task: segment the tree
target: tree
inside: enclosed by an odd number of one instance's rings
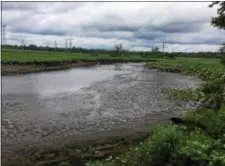
[[[222,42],[220,49],[219,47],[219,52],[220,52],[222,57],[221,62],[224,66],[225,64],[225,41],[223,44]]]
[[[225,2],[215,1],[217,2],[211,2],[213,3],[209,5],[210,8],[216,5],[218,5],[219,6],[217,10],[217,16],[212,18],[211,20],[211,24],[215,27],[218,27],[220,29],[225,29]],[[224,55],[225,51],[225,43],[222,43],[220,49],[219,47],[219,52],[221,52],[221,56],[222,55]],[[225,61],[224,56],[222,56],[223,57],[222,62],[224,62]],[[225,63],[222,63],[224,64],[225,64]]]
[[[225,2],[215,1],[217,2],[211,2],[213,3],[208,6],[211,8],[216,5],[220,6],[219,7],[217,10],[217,16],[212,18],[211,20],[211,24],[215,27],[217,27],[221,29],[225,29]]]
[[[220,51],[221,55],[224,55],[225,53],[225,41],[224,43],[222,43],[220,48],[219,49],[219,53]]]
[[[123,49],[123,48],[122,44],[117,44],[119,45],[115,45],[114,48],[116,55],[118,56],[122,55]]]
[[[152,47],[152,52],[159,52],[159,48],[157,47]]]

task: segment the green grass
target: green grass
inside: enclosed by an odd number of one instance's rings
[[[38,62],[42,62],[69,61],[135,61],[147,61],[152,60],[155,58],[148,57],[144,57],[139,55],[123,56],[115,56],[104,54],[89,54],[79,53],[61,52],[57,52],[37,51],[23,50],[7,49],[3,49],[2,52],[2,63],[13,63],[11,62],[20,63]]]
[[[187,88],[189,89],[167,89],[166,92],[168,92],[170,99],[175,100],[173,99],[177,99],[185,101],[198,101],[202,98],[204,94],[199,90],[201,89],[196,88],[198,89]]]
[[[162,71],[166,71],[173,72],[182,73],[188,75],[196,75],[205,80],[212,80],[212,79],[220,77],[223,73],[223,65],[221,64],[219,59],[196,58],[195,58],[177,58],[172,60],[168,59],[164,59],[160,61],[154,62],[148,62],[146,66],[150,68],[154,68],[158,69]]]

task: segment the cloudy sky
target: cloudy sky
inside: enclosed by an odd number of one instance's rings
[[[93,48],[101,48],[110,49],[114,44],[122,43],[125,48],[131,50],[141,50],[146,51],[151,50],[152,45],[162,47],[162,42],[165,42],[165,51],[216,51],[220,43],[224,42],[225,38],[225,34],[224,30],[220,30],[211,26],[210,21],[211,17],[216,15],[216,8],[208,8],[209,2],[2,2],[2,23],[6,25],[6,42],[12,44],[17,44],[21,43],[30,44],[44,45],[61,47],[65,47],[65,39],[72,38],[72,45],[76,47]]]

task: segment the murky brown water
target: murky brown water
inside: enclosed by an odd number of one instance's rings
[[[76,138],[76,136],[82,137],[86,134],[112,130],[116,128],[121,128],[128,130],[137,127],[137,124],[144,124],[146,116],[150,116],[157,113],[165,116],[179,113],[182,109],[193,107],[190,103],[180,103],[169,101],[166,96],[162,91],[163,88],[184,88],[196,86],[201,82],[195,77],[182,76],[178,74],[159,72],[152,70],[144,69],[142,64],[116,64],[114,65],[107,65],[88,68],[71,69],[71,70],[40,73],[16,76],[10,76],[2,77],[2,146],[5,151],[33,145],[39,143],[48,143],[58,139],[71,137]]]

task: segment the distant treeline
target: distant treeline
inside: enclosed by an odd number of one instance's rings
[[[169,52],[171,53],[167,52],[163,53],[159,51],[157,52],[150,51],[146,52],[138,51],[140,52],[134,51],[136,52],[132,51],[124,50],[118,53],[116,50],[96,49],[91,49],[74,47],[70,48],[56,48],[45,46],[37,46],[32,44],[27,46],[17,45],[2,45],[2,49],[13,49],[30,50],[45,51],[64,52],[83,53],[87,53],[95,55],[98,54],[103,54],[122,55],[128,55],[126,56],[133,55],[140,55],[144,57],[146,56],[159,57],[166,56],[171,58],[178,57],[183,57],[210,58],[221,58],[221,53],[217,52]]]

